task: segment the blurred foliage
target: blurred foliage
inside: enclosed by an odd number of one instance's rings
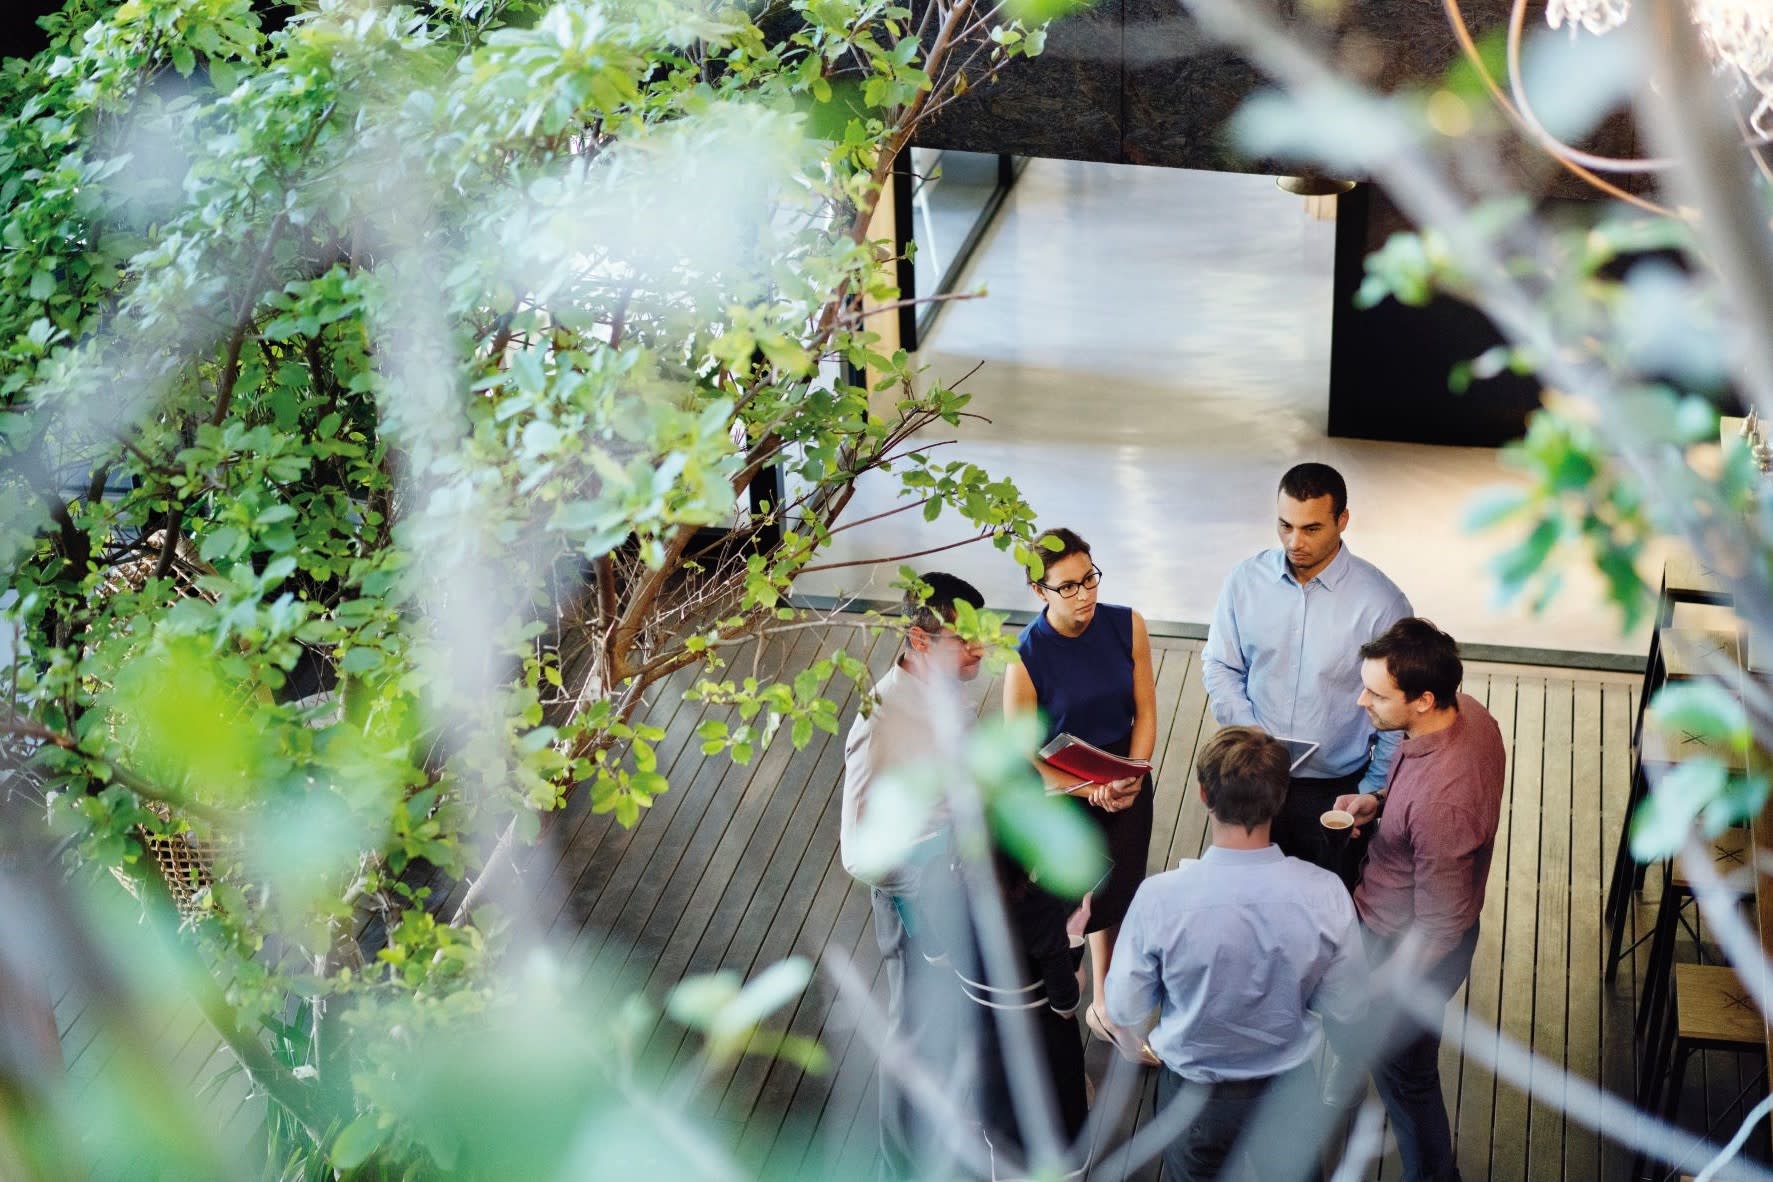
[[[1715,837],[1731,826],[1758,813],[1767,800],[1769,784],[1764,774],[1740,772],[1754,746],[1754,735],[1740,696],[1714,680],[1672,682],[1657,693],[1645,724],[1661,734],[1645,741],[1672,752],[1696,748],[1703,753],[1685,758],[1661,775],[1652,793],[1632,818],[1630,839],[1633,856],[1646,862],[1668,858],[1677,853],[1695,828],[1706,838]]]
[[[1706,208],[1750,258],[1773,256],[1768,227],[1772,174],[1743,165],[1701,176],[1683,170],[1605,169],[1614,182],[1633,186],[1632,171],[1655,175],[1654,200],[1684,202],[1671,210],[1603,196],[1579,203],[1540,196],[1571,183],[1511,104],[1529,92],[1535,119],[1566,143],[1582,143],[1608,119],[1645,104],[1700,111],[1701,97],[1648,86],[1670,39],[1631,22],[1601,38],[1536,32],[1527,38],[1513,95],[1501,29],[1484,36],[1440,78],[1415,80],[1381,94],[1343,75],[1252,98],[1233,128],[1248,151],[1316,161],[1324,170],[1391,180],[1399,207],[1423,219],[1418,229],[1394,234],[1367,258],[1356,305],[1368,308],[1390,298],[1412,307],[1451,297],[1489,314],[1505,342],[1452,368],[1449,388],[1481,398],[1485,380],[1506,372],[1540,376],[1548,387],[1522,438],[1503,449],[1519,480],[1484,493],[1467,509],[1465,527],[1474,532],[1508,531],[1492,565],[1498,598],[1541,609],[1564,589],[1566,572],[1579,565],[1597,571],[1624,633],[1640,629],[1655,602],[1654,564],[1674,549],[1693,554],[1731,596],[1739,618],[1761,635],[1773,627],[1773,490],[1746,447],[1720,438],[1719,417],[1768,388],[1764,364],[1744,341],[1763,332],[1732,305],[1721,261],[1694,211]],[[1708,836],[1759,811],[1769,788],[1759,769],[1773,745],[1773,706],[1760,683],[1721,666],[1696,683],[1670,686],[1657,695],[1650,713],[1651,741],[1663,741],[1667,769],[1631,822],[1631,849],[1642,860],[1669,857],[1695,830]]]
[[[508,921],[474,897],[441,915],[429,871],[479,882],[577,792],[627,826],[669,786],[643,697],[678,669],[698,672],[694,697],[732,709],[700,735],[703,751],[749,761],[782,733],[798,748],[839,723],[826,683],[867,672],[843,652],[780,680],[726,673],[733,651],[810,622],[787,602],[792,581],[824,548],[859,476],[888,471],[931,521],[946,511],[1033,571],[1031,510],[1012,484],[917,450],[919,428],[960,419],[968,396],[925,382],[862,319],[863,302],[893,302],[891,246],[869,228],[893,159],[934,104],[1042,47],[1044,7],[1002,17],[964,0],[935,5],[943,56],[931,59],[906,7],[874,0],[798,0],[762,14],[673,0],[457,0],[417,6],[318,0],[280,7],[275,28],[252,0],[72,0],[46,23],[52,47],[0,78],[0,558],[7,570],[6,732],[84,871],[110,871],[154,898],[149,840],[196,841],[214,861],[182,933],[222,992],[212,1019],[273,1105],[274,1176],[577,1177],[610,1143],[680,1165],[681,1113],[654,1110],[608,1066],[634,1016],[527,1011],[493,986],[508,968]],[[759,1028],[806,973],[777,967],[746,987],[724,978],[684,986],[669,1007],[721,1062],[758,1046],[812,1064],[818,1050]],[[745,503],[754,475],[782,470],[783,503]],[[968,617],[968,634],[1001,645],[1000,619]],[[237,1176],[194,1164],[179,1177]]]

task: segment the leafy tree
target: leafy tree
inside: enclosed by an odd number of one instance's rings
[[[274,1103],[273,1144],[298,1170],[342,1167],[498,1173],[512,1164],[495,1144],[477,1161],[397,1079],[419,1046],[486,1066],[488,1044],[462,1029],[517,1021],[486,992],[504,931],[484,889],[575,791],[628,825],[666,788],[640,708],[665,677],[698,666],[698,697],[735,705],[740,724],[707,727],[702,749],[746,761],[782,728],[797,747],[838,724],[826,682],[864,670],[842,652],[782,682],[729,671],[727,656],[803,619],[786,601],[795,575],[813,566],[863,474],[890,471],[931,521],[945,508],[1034,571],[1029,508],[1010,484],[916,450],[917,430],[964,414],[965,394],[919,383],[905,354],[884,349],[865,314],[899,298],[871,220],[893,164],[922,120],[1018,55],[1039,52],[1042,32],[970,1],[797,0],[758,12],[655,0],[456,0],[392,6],[321,0],[271,10],[246,0],[72,0],[48,25],[52,48],[0,78],[0,352],[0,546],[8,569],[5,749],[81,862],[157,892],[147,844],[195,840],[215,861],[186,926],[208,969],[194,985],[213,1023]],[[679,1006],[732,1047],[772,1006],[722,987],[719,1006]],[[457,908],[438,915],[418,865],[474,883]],[[548,1062],[621,1062],[610,1043]],[[780,495],[744,503],[759,475],[775,471]],[[541,1137],[540,1161],[569,1161],[569,1147]]]

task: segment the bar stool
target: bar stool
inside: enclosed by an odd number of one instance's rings
[[[1723,583],[1723,574],[1684,551],[1672,557],[1665,563],[1658,592],[1655,624],[1651,634],[1644,683],[1639,698],[1633,733],[1634,744],[1638,741],[1646,705],[1653,694],[1652,675],[1660,663],[1663,630],[1674,627],[1677,610],[1683,605],[1729,607],[1733,602],[1733,596]]]
[[[1696,1051],[1721,1050],[1764,1057],[1768,1031],[1750,993],[1730,967],[1680,964],[1674,966],[1670,1019],[1659,1046],[1650,1047],[1647,1068],[1639,1081],[1638,1098],[1641,1108],[1659,1107],[1666,1121],[1675,1122],[1688,1063]],[[1641,1152],[1634,1163],[1631,1177],[1641,1178],[1646,1158]]]
[[[1649,1046],[1657,1045],[1662,1035],[1656,1024],[1663,1011],[1662,998],[1670,980],[1684,909],[1693,896],[1692,887],[1680,857],[1664,864],[1663,891],[1652,933],[1648,965],[1636,1017],[1636,1033]],[[1713,868],[1721,875],[1748,864],[1752,857],[1751,838],[1747,829],[1731,827],[1708,842]],[[1691,930],[1697,948],[1700,943],[1697,930]],[[1703,949],[1699,947],[1699,961],[1704,962]]]
[[[1655,633],[1646,669],[1633,736],[1631,785],[1625,817],[1622,821],[1609,886],[1604,916],[1610,924],[1609,949],[1604,978],[1610,984],[1615,978],[1618,964],[1629,948],[1621,948],[1624,929],[1629,916],[1631,896],[1642,884],[1644,869],[1630,856],[1630,818],[1649,791],[1649,780],[1644,771],[1644,721],[1646,704],[1666,682],[1704,676],[1721,661],[1742,668],[1744,643],[1737,632],[1659,627]]]

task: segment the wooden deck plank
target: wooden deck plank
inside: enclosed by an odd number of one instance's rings
[[[616,823],[613,812],[595,813],[590,790],[575,791],[559,819],[527,860],[526,873],[531,880],[546,885],[539,893],[535,922],[545,930],[554,927],[581,875],[594,859],[602,839]],[[699,707],[684,701],[684,695],[702,673],[699,667],[690,667],[674,673],[650,692],[637,714],[636,719],[665,729],[665,735],[654,747],[658,770],[670,779],[685,751],[692,746],[693,728],[699,718]],[[625,755],[629,746],[621,744],[611,757]]]
[[[770,749],[759,747],[749,764],[740,764],[722,755],[702,760],[685,795],[685,802],[662,828],[655,824],[641,837],[652,839],[643,858],[625,858],[639,873],[623,880],[619,890],[606,891],[575,944],[587,951],[587,975],[593,979],[629,980],[622,972],[635,953],[648,962],[660,954],[663,934],[651,923],[663,897],[680,898],[692,886],[732,817],[736,800],[742,798]],[[821,647],[820,634],[808,629],[773,654],[770,670],[794,670],[806,667]],[[770,747],[788,747],[788,735],[778,733]]]
[[[760,1164],[778,1134],[788,1102],[802,1073],[790,1064],[753,1057],[741,1062],[722,1100],[723,1111],[745,1120],[745,1137],[741,1144],[743,1161]],[[802,927],[789,954],[815,959],[828,947],[847,955],[865,980],[870,978],[878,966],[879,955],[872,931],[870,908],[866,893],[848,889],[853,884],[834,856],[827,872],[827,889],[836,904],[835,915],[828,927],[822,917],[830,914],[829,907]],[[820,976],[815,978],[787,1017],[786,1028],[790,1034],[816,1037],[824,1028],[836,995],[828,979]]]
[[[741,799],[727,832],[682,915],[648,983],[648,991],[657,994],[683,976],[702,971],[701,966],[719,964],[772,855],[815,776],[835,766],[841,779],[844,729],[834,736],[822,735],[799,751],[793,751],[784,734],[771,749],[772,768],[760,767],[752,786]],[[675,1060],[684,1040],[680,1029],[666,1026],[654,1035],[654,1045],[664,1058]],[[839,701],[846,704],[852,699],[854,687],[846,680],[834,690]],[[837,833],[820,831],[813,840],[835,849]],[[897,638],[885,637],[878,642],[892,654],[898,650]],[[866,661],[871,653],[864,648],[855,654]]]
[[[553,883],[550,893],[545,893],[541,919],[549,931],[571,938],[580,919],[591,910],[631,838],[634,830],[617,825],[613,812],[593,813],[587,801],[571,834],[563,836],[561,854],[547,882]],[[665,694],[652,708],[670,711],[665,736],[655,748],[659,770],[674,784],[667,798],[683,785],[680,778],[695,766],[693,757],[685,753],[696,750],[693,731],[703,716],[702,707],[682,701],[683,692],[695,683],[696,670],[684,670],[667,681]],[[661,806],[656,805],[643,816],[642,824]]]
[[[1210,702],[1201,677],[1197,654],[1186,691],[1180,702],[1170,741],[1172,769],[1165,774],[1175,794],[1169,798],[1179,810],[1171,829],[1169,842],[1158,864],[1165,868],[1175,867],[1181,859],[1198,857],[1206,842],[1207,813],[1198,791],[1197,758],[1200,750],[1220,728],[1211,713]]]
[[[805,852],[801,865],[814,885],[810,903],[804,911],[782,908],[773,919],[751,962],[760,967],[794,954],[816,959],[828,946],[852,957],[863,972],[863,955],[872,949],[858,949],[862,937],[874,944],[868,922],[868,897],[846,874],[837,856],[837,827],[842,798],[835,785],[841,778],[841,754],[838,750],[828,773],[834,786],[815,839]],[[773,1071],[773,1065],[753,1056],[737,1064],[720,1097],[720,1109],[731,1118],[748,1121]],[[821,1027],[810,1020],[821,1013],[830,988],[823,978],[816,978],[814,983],[781,1019],[792,1032],[816,1035]]]
[[[770,865],[724,946],[718,939],[706,943],[691,960],[691,972],[730,969],[745,978],[787,955],[817,906],[834,907],[832,900],[853,885],[836,859],[840,821],[843,742],[850,719],[841,719],[838,736],[827,739],[809,775],[808,786],[793,810],[780,848],[783,855]],[[878,643],[869,654],[868,666],[871,678],[878,681],[896,655],[896,646]],[[673,1060],[674,1069],[681,1068],[690,1048],[686,1039]],[[825,919],[825,930],[829,931],[832,918]],[[831,877],[834,866],[839,879]]]
[[[1602,921],[1603,899],[1602,883],[1610,865],[1608,858],[1611,851],[1602,817],[1603,763],[1602,686],[1578,680],[1572,687],[1571,840],[1569,989],[1567,1067],[1578,1079],[1601,1079],[1603,1025],[1602,998],[1606,927]],[[1566,1120],[1563,1176],[1571,1182],[1602,1182],[1599,1133],[1576,1119]]]
[[[1160,644],[1154,641],[1153,656],[1157,665],[1157,730],[1152,759],[1153,766],[1154,804],[1153,829],[1147,857],[1147,875],[1167,868],[1165,858],[1186,786],[1186,767],[1178,768],[1171,762],[1175,751],[1173,740],[1183,717],[1182,702],[1188,697],[1189,683],[1196,680],[1196,653],[1187,647]]]
[[[1485,902],[1480,917],[1479,943],[1466,989],[1466,1018],[1462,1037],[1494,1052],[1498,1032],[1502,983],[1502,957],[1508,909],[1508,852],[1511,847],[1511,821],[1514,801],[1511,775],[1504,799]],[[1497,1084],[1490,1070],[1468,1055],[1461,1057],[1456,1107],[1451,1113],[1461,1174],[1469,1178],[1489,1177]],[[1517,676],[1493,672],[1487,677],[1485,706],[1496,720],[1512,764],[1519,686]]]
[[[1468,1031],[1485,1029],[1483,1015],[1471,1016],[1471,982],[1469,976],[1450,1000],[1444,1011],[1438,1064],[1456,1157],[1458,1152],[1459,1113],[1463,1086],[1461,1047]],[[1488,708],[1490,691],[1490,677],[1486,675],[1466,675],[1460,688]]]
[[[693,744],[675,772],[676,782],[632,828],[611,827],[596,857],[574,888],[568,909],[556,923],[557,930],[574,931],[568,956],[578,959],[583,975],[590,980],[612,951],[638,934],[634,903],[643,886],[654,891],[677,863],[679,854],[734,765],[726,757],[702,758]],[[736,708],[703,705],[703,717],[736,724],[739,720]],[[766,673],[780,667],[779,651]]]
[[[613,812],[595,813],[586,800],[571,834],[562,838],[561,853],[545,883],[541,914],[549,933],[567,945],[576,937],[579,925],[595,905],[638,829],[666,807],[662,800],[646,811],[632,829],[618,825]],[[665,737],[655,747],[659,770],[673,783],[666,798],[685,785],[684,778],[693,776],[699,755],[693,730],[703,716],[702,706],[681,701],[682,691],[695,683],[688,669],[677,675],[685,678],[667,699],[654,705],[671,711]],[[730,710],[717,715],[730,718]]]
[[[843,1004],[834,1004],[823,1036],[832,1059],[827,1073],[803,1076],[787,1106],[791,1118],[782,1122],[765,1164],[767,1177],[812,1177],[835,1176],[824,1172],[808,1172],[809,1164],[823,1158],[841,1160],[857,1156],[876,1157],[880,1143],[878,1075],[875,1056],[859,1033],[858,1017]],[[883,1008],[888,1000],[885,963],[879,960],[869,982],[873,1000]]]
[[[741,858],[750,852],[752,868],[769,858],[780,830],[760,829],[765,813],[787,814],[824,744],[811,742],[796,752],[784,727],[747,769],[735,764],[720,792],[723,806],[711,809],[683,852],[680,867],[651,901],[652,911],[638,940],[629,948],[627,964],[639,960],[652,964],[646,987],[655,993],[684,976],[695,948],[706,937],[717,939],[757,875],[749,869],[741,873]],[[856,638],[840,633],[822,637],[809,632],[814,651],[806,666],[840,651]],[[849,703],[848,682],[832,688],[826,680],[819,692],[831,689],[845,707]],[[863,637],[866,642],[854,655],[866,662],[873,638]]]
[[[1198,789],[1194,761],[1203,725],[1216,729],[1207,712],[1206,690],[1201,680],[1199,648],[1195,647],[1171,659],[1187,658],[1180,671],[1182,684],[1171,718],[1162,720],[1161,767],[1157,785],[1153,833],[1147,871],[1155,874],[1174,867],[1181,857],[1194,857],[1194,820],[1204,817],[1204,810],[1198,807]]]
[[[1511,763],[1510,839],[1508,852],[1502,986],[1499,999],[1502,1033],[1523,1047],[1531,1044],[1533,1031],[1534,972],[1537,920],[1537,881],[1540,851],[1540,795],[1543,776],[1544,717],[1545,713],[1544,677],[1518,680],[1513,756]],[[1495,1101],[1490,1176],[1496,1182],[1526,1182],[1526,1158],[1529,1106],[1525,1094],[1506,1081],[1498,1081]]]
[[[876,1056],[859,1033],[856,1017],[840,1006],[831,1020],[837,1031],[836,1037],[824,1036],[833,1058],[823,1101],[816,1112],[806,1111],[806,1118],[818,1133],[802,1138],[797,1145],[785,1128],[772,1152],[773,1177],[841,1177],[830,1168],[837,1162],[861,1153],[873,1156],[879,1143],[878,1076]],[[871,996],[884,1008],[887,998],[886,971],[883,961],[871,981]],[[790,1108],[798,1115],[804,1110],[798,1090]],[[817,1103],[818,1097],[810,1095],[807,1100]],[[823,1168],[812,1168],[823,1161]]]
[[[1534,1003],[1532,1028],[1535,1057],[1552,1068],[1564,1068],[1571,1031],[1567,1022],[1570,982],[1571,893],[1569,884],[1571,857],[1573,682],[1560,678],[1547,678],[1546,689],[1542,781]],[[1557,1072],[1534,1071],[1534,1090],[1551,1089],[1544,1099],[1535,1094],[1529,1106],[1527,1171],[1530,1178],[1561,1176],[1564,1163],[1564,1093]]]
[[[1599,687],[1601,699],[1600,862],[1596,877],[1597,891],[1611,869],[1618,836],[1628,820],[1625,813],[1630,791],[1631,767],[1630,739],[1635,715],[1635,694],[1629,685],[1606,684]],[[1629,963],[1621,971],[1612,989],[1601,983],[1596,987],[1605,991],[1600,1008],[1600,1074],[1596,1077],[1612,1090],[1629,1097],[1634,1089],[1636,1052],[1633,1025],[1635,972]],[[1601,1179],[1623,1178],[1633,1155],[1610,1136],[1601,1141]],[[1593,974],[1599,983],[1605,967],[1603,947]],[[1602,938],[1606,939],[1607,927],[1601,924]]]

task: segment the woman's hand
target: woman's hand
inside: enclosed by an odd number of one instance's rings
[[[1119,812],[1130,806],[1136,799],[1143,777],[1131,777],[1116,780],[1096,786],[1089,795],[1090,803],[1109,812]]]

